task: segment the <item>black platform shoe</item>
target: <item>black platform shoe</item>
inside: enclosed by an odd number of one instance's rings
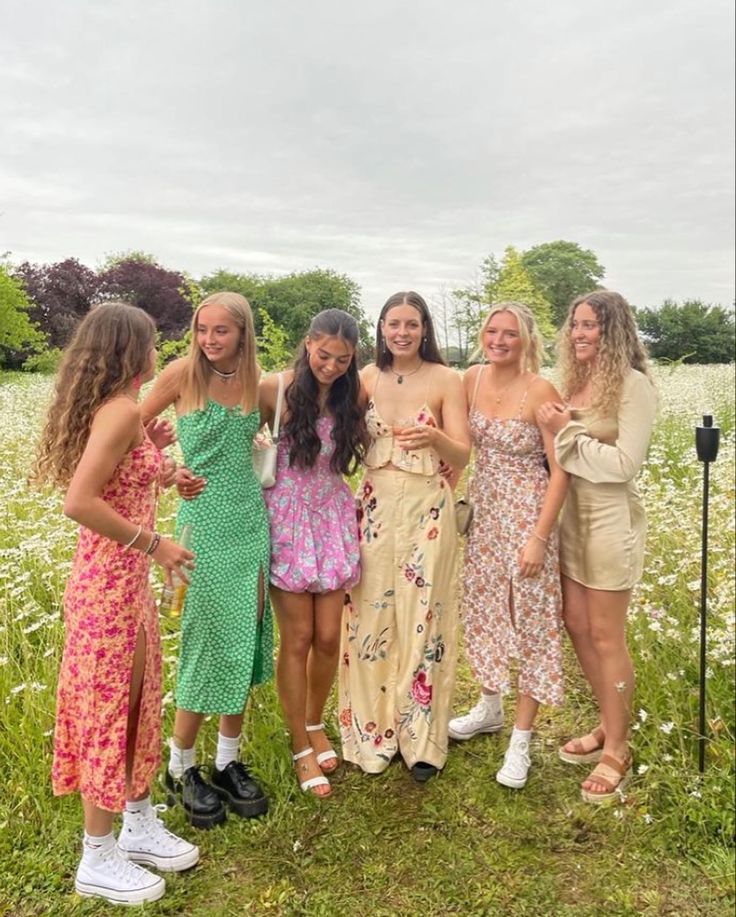
[[[225,800],[234,813],[246,818],[255,817],[265,814],[268,809],[268,800],[262,789],[250,774],[245,765],[238,761],[232,761],[220,772],[215,766],[212,770],[211,783],[214,790],[221,798]]]
[[[167,769],[165,776],[165,784],[168,791],[168,805],[174,805],[179,802],[184,808],[187,821],[195,828],[207,829],[223,823],[226,819],[226,811],[218,794],[202,777],[199,766],[194,766],[187,769],[180,779],[174,778]]]
[[[412,776],[414,777],[415,781],[422,783],[426,782],[437,775],[439,772],[439,768],[426,762],[421,762],[421,761],[414,764],[411,769]]]

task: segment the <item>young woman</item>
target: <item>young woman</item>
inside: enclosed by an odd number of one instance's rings
[[[179,505],[177,531],[190,524],[197,564],[184,604],[176,695],[177,709],[166,781],[172,799],[181,801],[192,826],[206,828],[225,820],[224,803],[240,817],[258,816],[267,811],[267,799],[238,756],[244,710],[251,687],[272,675],[272,622],[266,587],[270,557],[268,519],[260,485],[252,469],[252,441],[260,425],[257,397],[258,374],[252,316],[248,302],[237,293],[223,292],[208,296],[196,310],[192,324],[192,345],[189,355],[166,366],[142,407],[144,418],[154,417],[171,404],[176,406],[178,435],[187,468],[178,473],[182,491],[196,497]],[[208,784],[196,765],[195,740],[205,714],[219,714],[219,730],[215,764]]]
[[[365,409],[355,358],[359,329],[356,320],[342,310],[330,309],[316,315],[298,352],[293,369],[280,375],[286,392],[278,451],[277,477],[274,487],[264,492],[271,520],[271,595],[279,627],[280,642],[277,666],[277,684],[292,743],[293,756],[301,788],[323,797],[331,792],[327,776],[338,767],[338,758],[325,733],[322,713],[336,673],[345,592],[360,579],[360,558],[354,498],[343,476],[352,472],[363,457],[368,441],[364,415]],[[261,383],[261,417],[272,424],[278,398],[279,377],[272,374]]]
[[[563,693],[561,634],[561,598],[556,521],[567,487],[567,477],[555,460],[552,434],[541,432],[534,419],[536,410],[546,401],[560,399],[553,386],[538,375],[544,347],[529,307],[512,302],[495,305],[483,323],[478,344],[489,365],[473,366],[464,376],[471,434],[476,453],[471,495],[475,512],[464,555],[465,651],[482,690],[480,702],[466,715],[450,720],[449,735],[456,740],[467,740],[480,733],[498,731],[504,723],[500,695],[510,689],[509,662],[514,658],[518,664],[518,685],[514,727],[503,765],[495,777],[501,784],[518,789],[525,785],[531,763],[530,750],[531,731],[540,703],[560,705]]]
[[[82,525],[64,600],[65,646],[59,677],[52,781],[55,795],[78,791],[82,799],[85,829],[82,856],[76,875],[76,891],[83,896],[98,896],[114,903],[135,904],[159,899],[165,892],[164,881],[135,862],[174,872],[195,865],[199,856],[197,848],[166,831],[150,802],[149,787],[160,761],[161,656],[157,611],[149,583],[150,558],[185,580],[194,555],[154,532],[154,519],[157,483],[162,464],[161,451],[143,428],[137,400],[141,384],[153,378],[155,363],[155,327],[146,312],[125,303],[111,303],[95,307],[80,323],[64,357],[39,450],[35,478],[66,488],[64,512]],[[123,826],[116,845],[112,832],[114,813],[123,810]],[[163,446],[155,430],[150,435]]]
[[[452,491],[439,472],[440,460],[459,470],[465,466],[470,449],[461,377],[442,363],[425,299],[413,291],[391,295],[382,309],[377,330],[375,364],[363,370],[362,378],[370,399],[366,416],[371,443],[365,459],[366,473],[358,491],[362,577],[352,591],[343,626],[339,705],[344,757],[370,774],[384,771],[398,751],[418,782],[428,780],[444,766],[447,753],[447,728],[455,675],[457,612],[456,556],[457,542]]]
[[[657,406],[656,392],[648,373],[646,353],[640,342],[632,310],[620,293],[597,291],[575,299],[561,333],[560,366],[565,404],[554,401],[544,404],[537,415],[541,426],[555,436],[556,459],[572,477],[560,525],[560,555],[563,589],[564,619],[582,668],[592,688],[600,710],[600,725],[588,735],[572,740],[559,750],[562,760],[573,763],[600,762],[582,785],[582,798],[594,804],[615,799],[632,774],[632,759],[627,745],[634,685],[634,672],[626,644],[625,623],[631,592],[642,573],[646,522],[634,480],[646,456]]]

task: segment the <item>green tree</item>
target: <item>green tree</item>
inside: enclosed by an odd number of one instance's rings
[[[554,338],[555,328],[550,304],[535,283],[531,275],[524,267],[521,254],[512,246],[507,246],[504,257],[492,290],[493,302],[516,301],[524,303],[531,308],[542,336],[547,339]]]
[[[31,353],[41,351],[45,343],[45,337],[31,322],[28,316],[31,303],[20,280],[12,276],[6,264],[0,264],[0,364],[18,368]]]
[[[282,370],[289,361],[291,353],[288,343],[288,336],[284,329],[275,323],[268,312],[263,308],[259,308],[259,315],[261,322],[261,331],[257,342],[259,363],[265,371]]]
[[[551,304],[555,326],[560,327],[566,316],[571,301],[577,296],[598,288],[606,271],[593,251],[581,248],[577,243],[561,240],[536,245],[521,255],[522,264],[546,299]]]
[[[636,309],[640,329],[653,358],[662,360],[701,364],[714,363],[729,363],[734,361],[735,334],[734,313],[718,305],[708,305],[698,300],[687,300],[681,303],[668,299],[657,309]]]
[[[360,327],[361,347],[371,349],[372,332],[360,304],[360,291],[358,285],[348,277],[328,269],[315,269],[307,272],[296,272],[280,277],[252,274],[238,274],[228,271],[220,270],[201,279],[200,285],[205,294],[223,290],[239,292],[248,299],[253,309],[257,335],[262,333],[262,318],[259,309],[264,309],[276,324],[286,332],[289,350],[293,351],[306,332],[313,316],[327,308],[339,308],[354,316]]]

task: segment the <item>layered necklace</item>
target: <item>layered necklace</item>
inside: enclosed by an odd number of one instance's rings
[[[408,372],[399,373],[395,370],[391,364],[389,367],[390,371],[396,378],[398,384],[403,384],[405,378],[415,374],[422,368],[424,362],[425,361],[421,360],[418,366],[414,369]]]
[[[500,404],[501,401],[510,388],[524,375],[523,371],[514,376],[508,384],[497,390],[493,390],[489,393],[494,399],[496,404]]]
[[[209,365],[211,370],[215,375],[221,379],[226,382],[234,378],[238,370],[238,366],[233,370],[229,372],[222,372],[218,370],[210,363]]]

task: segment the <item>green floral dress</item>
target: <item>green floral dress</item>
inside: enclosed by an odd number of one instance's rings
[[[177,519],[177,533],[187,524],[192,525],[192,547],[196,561],[182,615],[181,647],[175,700],[178,708],[201,713],[236,714],[243,711],[251,686],[269,679],[273,673],[273,630],[268,594],[268,577],[270,558],[269,523],[261,487],[252,469],[252,442],[261,422],[257,408],[245,415],[239,407],[229,409],[211,399],[204,408],[179,417],[176,425],[187,468],[207,481],[204,491],[191,501],[181,501]],[[263,590],[263,613],[259,617],[259,587]]]

